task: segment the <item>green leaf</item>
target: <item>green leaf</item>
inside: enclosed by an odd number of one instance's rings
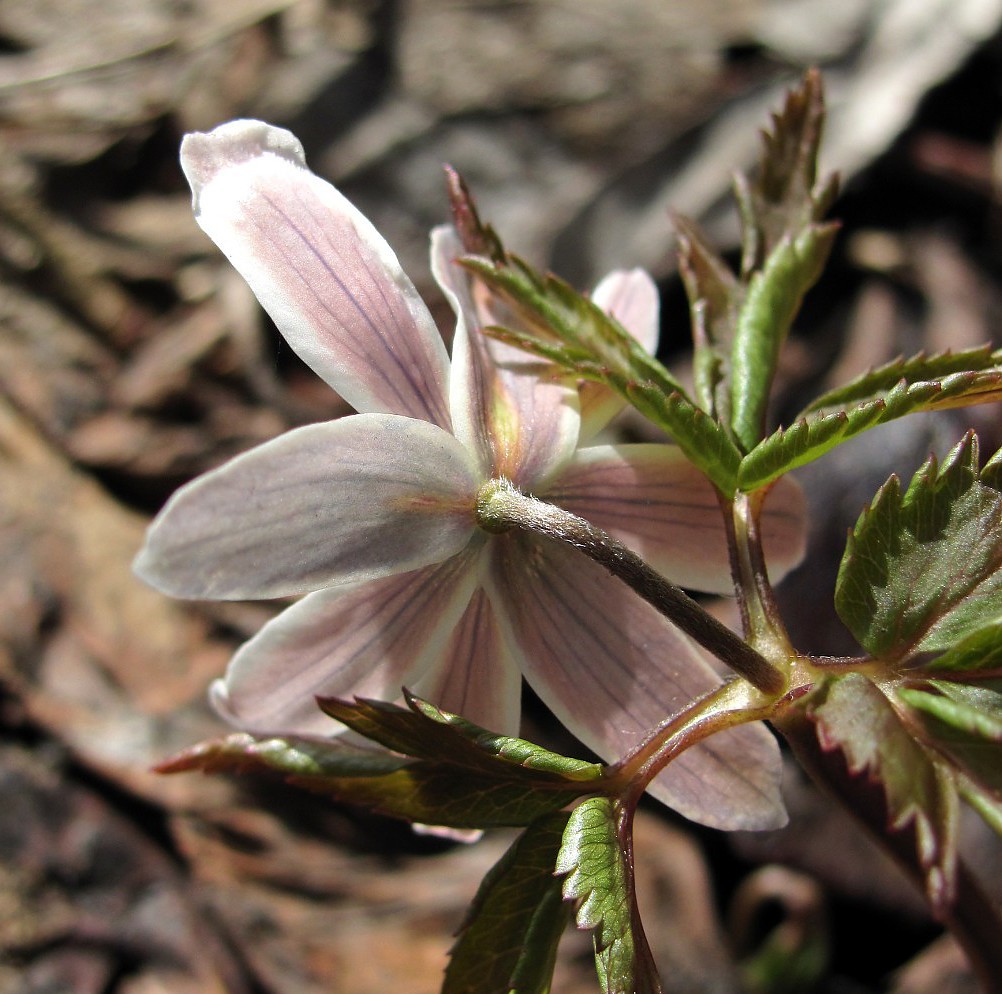
[[[1002,370],[980,372],[968,371],[949,374],[936,379],[911,381],[901,376],[885,394],[867,397],[838,410],[815,410],[799,418],[787,428],[781,428],[757,445],[742,461],[738,474],[738,486],[746,492],[762,487],[795,468],[815,460],[840,444],[872,428],[913,413],[938,410],[999,399],[1002,386]],[[835,394],[827,394],[823,401]]]
[[[408,709],[383,702],[322,700],[323,709],[341,722],[401,755],[347,746],[337,740],[330,741],[235,735],[194,747],[160,767],[165,772],[200,769],[206,772],[271,771],[304,788],[401,819],[459,828],[480,828],[525,825],[597,789],[603,767],[553,753],[518,738],[497,735],[410,696]]]
[[[962,797],[982,818],[989,827],[998,835],[1002,837],[1002,799],[986,790],[979,785],[965,778],[958,778],[958,788]]]
[[[840,749],[853,775],[867,774],[882,787],[887,807],[889,828],[897,832],[914,825],[917,853],[925,874],[928,894],[935,907],[944,907],[953,897],[957,855],[957,790],[944,764],[933,761],[932,755],[917,742],[883,692],[862,674],[851,674],[827,681],[814,692],[808,702],[809,716],[816,722],[819,741],[825,750]]]
[[[782,111],[773,115],[771,128],[762,133],[763,146],[760,162],[753,178],[736,177],[736,191],[742,218],[742,272],[746,277],[759,268],[784,238],[794,236],[812,223],[820,220],[830,208],[837,191],[837,179],[831,176],[819,184],[816,179],[818,157],[825,115],[822,80],[819,71],[811,70],[805,74],[801,85],[788,93]]]
[[[946,352],[930,355],[920,353],[908,358],[900,358],[862,374],[855,379],[816,398],[803,413],[827,411],[883,398],[892,390],[902,384],[912,386],[923,383],[931,384],[959,374],[980,374],[969,376],[965,390],[958,392],[948,391],[949,396],[940,400],[939,407],[964,406],[1002,399],[1002,351],[993,351],[988,345],[978,348],[957,352]]]
[[[741,454],[723,427],[701,410],[687,395],[681,385],[657,359],[647,353],[625,329],[592,302],[556,277],[539,275],[523,261],[509,255],[509,266],[500,266],[481,259],[464,258],[464,265],[515,309],[524,326],[485,329],[489,334],[556,364],[572,375],[604,383],[671,435],[689,459],[705,473],[725,494],[732,495]]]
[[[532,823],[484,878],[450,955],[441,994],[545,994],[549,991],[558,943],[570,917],[570,905],[563,900],[561,882],[554,872],[554,865],[569,815],[560,811]]]
[[[709,243],[705,235],[694,221],[679,215],[671,215],[678,241],[678,267],[688,296],[694,348],[694,382],[699,405],[710,415],[725,424],[730,424],[730,353],[739,306],[744,294],[744,288],[724,261]]]
[[[779,353],[805,294],[818,279],[828,258],[837,228],[834,224],[810,224],[802,230],[782,238],[769,254],[762,267],[753,273],[737,318],[732,350],[731,373],[731,395],[732,423],[736,436],[748,451],[761,440],[769,394]]]
[[[896,477],[891,478],[859,520],[849,540],[836,583],[837,613],[871,655],[896,661],[914,651],[931,652],[948,649],[985,626],[1002,619],[1002,495],[992,482],[997,468],[994,460],[978,475],[978,442],[972,432],[950,453],[940,469],[933,457],[917,472],[904,496]]]
[[[556,864],[556,873],[566,875],[563,887],[564,898],[575,902],[577,925],[593,931],[597,969],[604,994],[660,994],[661,989],[647,951],[646,943],[634,918],[632,871],[618,831],[618,809],[611,799],[595,797],[584,801],[571,813]]]
[[[600,778],[603,769],[600,765],[556,754],[525,740],[488,731],[459,716],[442,710],[412,695],[406,694],[408,709],[382,701],[364,700],[349,702],[334,698],[322,698],[318,702],[324,712],[357,732],[393,750],[416,758],[441,761],[491,773],[508,765],[535,775],[540,782],[577,783],[587,784]]]
[[[974,674],[986,671],[1002,673],[1002,621],[979,629],[948,649],[941,655],[922,665],[921,672],[927,675],[940,674],[954,676],[961,674]]]
[[[947,681],[930,681],[929,686],[938,692],[902,686],[896,695],[914,710],[929,743],[947,758],[984,792],[993,796],[997,802],[1002,802],[1002,692],[993,686],[962,685]]]

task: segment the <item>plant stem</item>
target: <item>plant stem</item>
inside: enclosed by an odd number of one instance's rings
[[[627,757],[606,770],[607,782],[623,785],[622,800],[636,802],[656,776],[681,753],[717,733],[747,722],[769,718],[777,706],[775,700],[758,693],[744,681],[736,680],[725,684],[693,702],[675,715],[667,719],[652,732],[644,743]]]
[[[776,696],[786,691],[786,676],[759,652],[701,608],[699,604],[649,566],[646,562],[607,533],[582,518],[554,505],[523,494],[506,480],[493,480],[480,491],[477,511],[479,524],[488,531],[501,532],[515,527],[570,544],[606,568],[679,628],[763,693]]]

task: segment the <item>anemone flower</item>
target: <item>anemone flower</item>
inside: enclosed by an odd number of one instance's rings
[[[515,530],[493,535],[477,526],[476,505],[482,486],[498,479],[582,515],[624,541],[668,577],[689,588],[727,592],[731,583],[721,515],[712,488],[675,447],[655,444],[578,446],[606,422],[615,406],[610,393],[528,373],[529,357],[480,334],[497,306],[455,261],[462,249],[452,228],[432,233],[433,271],[457,316],[451,361],[432,317],[381,235],[336,189],[307,170],[301,145],[290,133],[255,121],[236,121],[184,139],[181,162],[193,190],[197,221],[243,276],[292,348],[359,413],[290,431],[199,478],[176,493],[152,525],[135,565],[140,576],[162,591],[185,598],[254,599],[303,594],[238,651],[211,696],[220,714],[239,728],[260,734],[332,735],[343,729],[316,708],[316,695],[399,700],[402,687],[497,732],[518,733],[522,677],[577,738],[607,760],[619,758],[665,717],[720,683],[720,677],[690,640],[602,568],[565,545]],[[779,754],[771,734],[760,724],[727,731],[682,755],[653,782],[651,793],[694,820],[729,829],[773,826],[785,817],[778,796]],[[648,275],[634,270],[608,275],[594,291],[594,300],[652,349],[657,329],[657,293]],[[797,487],[783,483],[772,493],[763,526],[773,568],[782,573],[802,555],[802,507]]]

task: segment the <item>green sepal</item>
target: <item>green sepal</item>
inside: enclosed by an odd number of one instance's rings
[[[782,238],[769,254],[762,267],[752,274],[737,317],[731,355],[731,416],[734,433],[747,452],[761,440],[770,390],[780,351],[804,296],[820,275],[828,258],[838,227],[834,224],[810,224],[802,230]]]
[[[930,652],[947,650],[984,627],[1002,619],[1002,495],[995,484],[997,461],[993,460],[978,474],[978,439],[970,432],[939,467],[934,457],[919,469],[904,495],[897,478],[892,476],[861,516],[847,544],[836,584],[835,605],[844,623],[870,654],[888,661],[900,659],[915,651]]]
[[[897,833],[913,827],[916,853],[924,875],[928,897],[936,910],[949,906],[955,892],[957,857],[958,797],[956,784],[945,762],[934,761],[934,755],[921,745],[903,722],[893,704],[878,687],[862,674],[851,674],[823,681],[804,702],[809,716],[815,723],[819,742],[824,750],[840,750],[852,775],[868,777],[881,787],[886,805],[888,829]]]
[[[562,897],[562,881],[554,874],[554,865],[569,816],[567,812],[556,812],[530,824],[484,878],[451,951],[441,994],[549,994],[559,940],[571,916],[571,907]]]
[[[743,460],[738,472],[738,485],[741,490],[749,492],[764,486],[793,469],[813,461],[839,445],[870,429],[910,414],[982,403],[1002,398],[1002,370],[992,369],[979,372],[970,370],[948,374],[932,380],[911,380],[900,376],[886,393],[876,396],[868,392],[865,398],[833,411],[827,401],[837,393],[827,394],[816,403],[825,402],[824,407],[798,417],[789,427],[780,429],[758,444]]]
[[[638,937],[639,922],[635,920],[632,877],[624,841],[619,834],[618,807],[610,798],[596,797],[583,801],[571,813],[556,864],[556,872],[565,876],[563,891],[565,899],[574,902],[577,927],[592,930],[597,970],[604,994],[660,994],[661,988],[641,933]]]
[[[605,384],[671,436],[690,460],[726,495],[733,494],[741,454],[723,427],[692,401],[681,385],[658,360],[646,352],[631,335],[590,300],[553,275],[542,276],[517,257],[509,256],[505,267],[477,258],[465,258],[462,264],[513,307],[523,324],[520,328],[494,327],[484,329],[488,334],[556,364],[569,374]]]

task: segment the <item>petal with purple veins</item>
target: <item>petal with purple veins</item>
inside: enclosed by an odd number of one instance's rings
[[[488,730],[503,734],[518,735],[521,709],[521,673],[502,634],[493,608],[484,590],[480,588],[474,594],[442,653],[422,679],[411,688],[417,695]]]
[[[177,491],[152,524],[133,568],[143,579],[164,592],[187,598],[243,599],[281,596],[403,572],[444,560],[466,548],[475,532],[474,509],[479,480],[466,449],[449,433],[427,422],[393,415],[366,414],[295,429],[234,459]]]
[[[584,743],[608,761],[617,760],[639,745],[658,724],[722,682],[720,677],[686,637],[599,566],[568,547],[510,532],[495,541],[489,589],[494,603],[503,605],[503,626],[516,651],[526,679],[560,721]],[[650,793],[691,819],[720,829],[774,828],[786,820],[780,796],[781,758],[774,737],[759,723],[721,733],[682,754],[655,779]]]
[[[722,510],[713,486],[676,446],[657,444],[613,445],[581,449],[546,491],[546,498],[613,534],[671,581],[702,591],[728,594],[734,591]],[[760,524],[771,576],[775,582],[800,561],[804,553],[806,530],[805,506],[801,488],[789,477],[776,483],[765,502]]]
[[[193,190],[196,219],[246,280],[293,350],[357,410],[402,414],[448,427],[448,356],[433,320],[390,248],[368,220],[334,188],[306,168],[302,146],[290,132],[246,119],[225,124],[211,132],[186,135],[180,161]]]
[[[412,572],[315,592],[283,611],[235,654],[224,678],[213,685],[213,703],[226,720],[243,729],[264,734],[334,734],[343,729],[317,708],[316,696],[399,700],[403,686],[418,684],[425,668],[445,651],[451,635],[475,588],[480,545],[476,544],[465,553],[440,564]]]

